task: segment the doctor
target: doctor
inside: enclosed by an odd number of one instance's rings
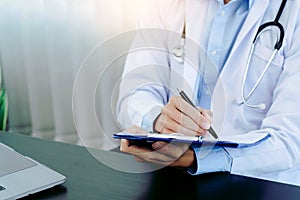
[[[155,131],[163,133],[179,132],[190,135],[206,135],[208,129],[212,124],[219,136],[252,133],[269,133],[271,137],[258,145],[241,149],[217,147],[196,147],[185,145],[176,145],[159,142],[154,143],[151,149],[130,144],[126,139],[121,141],[121,151],[135,155],[137,160],[187,168],[191,174],[197,174],[222,171],[292,184],[300,185],[300,68],[300,22],[299,1],[295,0],[282,1],[260,0],[165,0],[152,2],[145,17],[139,23],[138,32],[127,59],[121,82],[117,111],[119,123],[129,131],[138,133],[146,131]],[[198,111],[183,100],[176,92],[176,88],[183,88],[198,107]],[[173,52],[179,49],[184,48],[183,53]],[[260,26],[270,21],[266,26]]]

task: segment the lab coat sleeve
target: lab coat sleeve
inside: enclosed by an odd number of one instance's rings
[[[160,112],[162,107],[168,102],[169,96],[170,69],[168,57],[169,57],[169,51],[167,46],[168,36],[167,26],[162,20],[162,9],[167,14],[168,9],[164,10],[164,6],[168,4],[166,1],[163,5],[157,5],[159,1],[153,1],[150,4],[145,15],[138,24],[138,28],[131,48],[129,51],[120,83],[119,98],[117,105],[117,115],[118,121],[125,130],[133,125],[140,126],[148,131],[152,131],[152,125],[153,121]],[[175,3],[170,1],[168,5],[172,5]]]
[[[212,172],[223,171],[227,171],[235,174],[248,176],[290,183],[300,184],[300,174],[296,173],[290,176],[282,175],[278,177],[279,172],[291,169],[300,164],[300,124],[300,106],[299,108],[300,96],[298,90],[298,85],[300,85],[300,67],[296,71],[294,67],[288,68],[286,70],[283,74],[274,93],[274,101],[266,117],[263,121],[260,129],[251,132],[262,133],[268,132],[271,136],[270,138],[255,146],[244,148],[200,147],[193,147],[197,162],[197,169],[195,172],[189,171],[193,175]],[[287,60],[287,64],[293,60]],[[300,63],[300,60],[294,63]]]
[[[300,163],[299,154],[300,156],[300,106],[299,108],[300,96],[298,90],[298,85],[300,85],[300,71],[290,75],[290,71],[289,67],[294,68],[293,66],[288,66],[291,61],[287,61],[285,71],[275,90],[273,103],[266,117],[263,121],[260,130],[252,131],[263,133],[267,132],[271,134],[270,138],[257,146],[241,149],[233,149],[227,148],[227,150],[233,159],[231,173],[259,177],[266,177],[269,173],[272,180],[272,174],[295,167]],[[295,65],[300,62],[299,58],[298,61],[293,63]]]
[[[270,107],[261,123],[260,128],[249,133],[268,133],[272,136],[260,144],[255,146],[244,148],[212,148],[209,153],[204,155],[200,150],[194,148],[197,158],[197,163],[198,167],[195,174],[220,171],[229,171],[233,174],[248,176],[277,181],[293,184],[300,185],[300,175],[299,171],[300,167],[300,97],[299,89],[300,83],[300,21],[298,16],[296,25],[294,29],[289,28],[286,32],[286,37],[283,56],[285,57],[282,73],[279,78],[273,93],[272,102]],[[262,112],[257,110],[251,112]]]

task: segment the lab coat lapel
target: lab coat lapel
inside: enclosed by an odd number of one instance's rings
[[[214,117],[216,118],[214,125],[220,132],[222,129],[226,130],[226,124],[223,123],[226,117],[230,117],[230,115],[227,116],[226,113],[231,113],[230,109],[231,109],[230,105],[235,104],[241,101],[241,86],[243,74],[245,69],[247,60],[254,37],[261,23],[264,14],[269,3],[269,0],[261,0],[259,1],[254,1],[253,6],[249,12],[249,13],[236,40],[232,50],[227,60],[221,73],[215,88],[212,100],[212,104],[213,110],[217,110],[217,111]]]
[[[206,13],[208,9],[209,3],[209,1],[190,0],[186,0],[185,17],[186,15],[186,29],[187,37],[189,40],[193,40],[195,42],[199,43],[204,31],[202,27],[205,27]],[[199,15],[199,13],[200,12],[203,14]]]
[[[205,12],[206,12],[209,5],[209,1],[189,0],[185,1],[186,6],[185,10],[186,22],[186,57],[187,61],[185,62],[184,69],[184,74],[185,82],[183,88],[190,96],[194,96],[194,89],[197,78],[194,73],[198,73],[199,65],[199,52],[200,46],[199,42],[204,30],[200,27],[205,27],[205,22],[206,16]],[[199,15],[199,11],[203,13],[202,15]]]
[[[256,26],[258,27],[259,26],[258,24],[263,15],[264,14],[269,3],[269,0],[261,0],[257,1],[254,1],[254,2],[245,21],[233,47],[232,52],[233,54],[239,45],[240,45],[242,40],[244,39],[246,35],[253,31],[257,32],[257,28],[253,28]]]
[[[220,75],[220,78],[225,86],[226,89],[226,85],[229,87],[227,92],[234,94],[236,99],[240,97],[235,95],[240,94],[242,78],[246,65],[249,54],[251,48],[252,42],[259,27],[261,25],[264,14],[269,3],[269,0],[262,0],[258,1],[254,1],[253,5],[249,12],[249,13],[235,42],[232,50],[226,62]]]

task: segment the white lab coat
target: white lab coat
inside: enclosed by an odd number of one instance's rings
[[[250,49],[251,44],[259,26],[264,22],[274,20],[281,2],[269,0],[255,0],[242,28],[236,39],[231,53],[219,77],[212,99],[212,109],[214,113],[214,121],[213,126],[220,135],[233,134],[242,134],[254,132],[267,132],[271,134],[270,138],[257,146],[241,149],[226,148],[233,160],[231,173],[300,185],[300,44],[300,31],[299,0],[288,0],[280,20],[285,30],[285,36],[283,45],[255,92],[248,102],[252,104],[266,103],[266,109],[262,110],[248,107],[244,104],[240,105],[241,100],[242,79]],[[152,3],[153,8],[142,21],[139,28],[152,28],[145,31],[139,30],[127,60],[121,84],[117,113],[119,122],[126,128],[135,125],[142,126],[146,115],[150,121],[155,118],[163,105],[167,103],[169,98],[176,93],[176,88],[182,88],[191,96],[196,97],[194,92],[199,62],[199,41],[204,30],[202,29],[209,0],[165,0]],[[252,59],[245,86],[247,95],[271,56],[275,42],[274,34],[265,33],[257,44]],[[177,62],[169,51],[179,42],[184,22],[186,18],[186,62],[182,64]],[[149,47],[141,50],[144,46]]]

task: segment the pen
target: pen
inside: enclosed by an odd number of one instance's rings
[[[178,91],[180,96],[187,102],[192,106],[197,109],[197,108],[193,103],[188,97],[183,90],[180,90],[177,88]],[[218,139],[218,135],[217,135],[212,127],[211,126],[208,130],[209,133],[216,139]]]

